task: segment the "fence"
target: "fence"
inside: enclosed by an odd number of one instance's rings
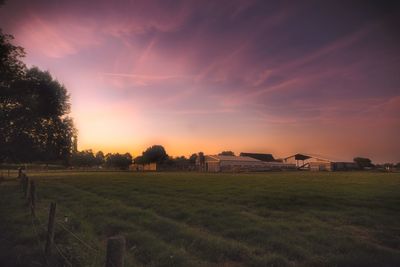
[[[57,209],[57,202],[51,202],[48,211],[48,222],[43,224],[37,213],[38,208],[36,196],[37,196],[38,185],[36,180],[30,178],[20,169],[18,172],[18,178],[23,196],[30,210],[32,226],[37,240],[38,245],[43,254],[44,264],[47,266],[54,266],[54,261],[55,251],[63,260],[66,266],[75,266],[55,241],[55,233],[56,227],[60,227],[67,234],[71,236],[87,249],[93,252],[94,258],[94,264],[99,255],[100,251],[92,246],[77,234],[67,227],[67,221],[62,222],[62,221],[56,219]],[[106,248],[106,254],[104,258],[105,266],[108,267],[123,267],[126,242],[124,236],[116,236],[108,238]],[[40,232],[46,232],[46,240],[43,242],[40,237]]]

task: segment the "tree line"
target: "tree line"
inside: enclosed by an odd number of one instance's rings
[[[140,156],[133,158],[130,153],[121,154],[117,153],[110,153],[104,154],[101,150],[95,153],[90,148],[89,150],[77,151],[72,154],[69,162],[70,166],[80,168],[94,168],[92,167],[101,168],[128,169],[131,164],[142,164],[156,163],[171,168],[184,169],[189,166],[194,166],[199,155],[204,158],[204,153],[200,152],[199,154],[192,154],[188,159],[184,156],[173,157],[168,155],[164,147],[160,145],[153,145],[142,152]]]

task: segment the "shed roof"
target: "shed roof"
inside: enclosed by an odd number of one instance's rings
[[[342,161],[344,160],[334,159],[334,158],[321,155],[309,153],[299,153],[292,155],[285,158],[284,159],[294,158],[297,160],[305,160],[311,158],[312,158],[316,159],[320,161],[335,162]]]
[[[260,162],[260,160],[245,156],[237,156],[219,155],[207,155],[206,157],[212,158],[212,159],[220,161],[241,161],[256,162]]]

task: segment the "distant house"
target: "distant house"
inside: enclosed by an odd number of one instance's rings
[[[285,158],[283,160],[284,163],[288,163],[295,164],[298,169],[308,170],[313,171],[337,171],[354,170],[358,169],[358,165],[353,162],[348,162],[339,160],[329,159],[326,157],[314,154],[304,153],[298,153]]]

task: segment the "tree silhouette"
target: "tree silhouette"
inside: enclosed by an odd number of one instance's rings
[[[169,158],[169,157],[165,150],[163,146],[159,145],[153,145],[145,150],[142,154],[142,155],[135,158],[134,161],[137,164],[160,163],[165,163]]]
[[[105,163],[107,167],[115,168],[120,169],[128,169],[129,167],[132,163],[132,157],[129,153],[121,154],[117,153],[113,154],[110,153],[105,156]]]
[[[357,165],[361,168],[369,167],[373,167],[373,165],[370,159],[369,158],[357,157],[352,160],[356,163],[357,163]]]
[[[71,156],[72,146],[72,139],[75,132],[72,119],[68,115],[70,109],[69,96],[64,86],[52,78],[49,72],[42,71],[36,67],[27,69],[21,58],[25,55],[23,49],[12,44],[13,36],[4,34],[0,31],[0,128],[0,161],[21,162],[67,160]]]
[[[196,159],[197,161],[198,155],[196,153],[192,154],[189,158],[190,165],[191,164],[196,164]]]
[[[226,156],[235,156],[234,152],[230,151],[221,151],[223,152],[219,153],[219,155]]]

